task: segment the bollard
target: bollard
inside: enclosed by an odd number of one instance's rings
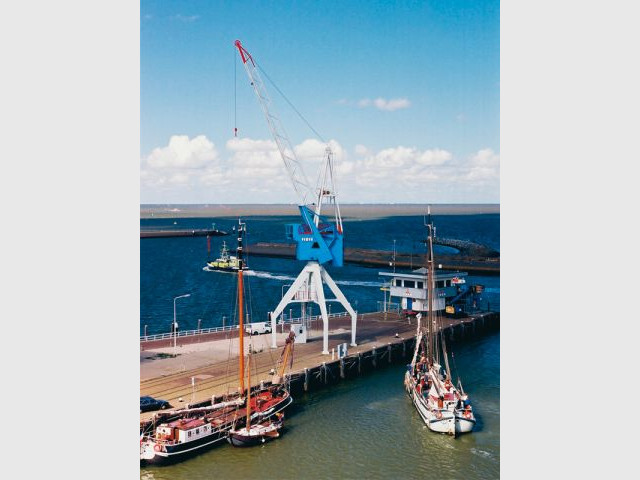
[[[392,344],[388,343],[388,363],[391,363],[391,345]]]
[[[372,351],[372,364],[374,368],[377,367],[376,354],[376,348],[373,348]]]
[[[307,368],[304,368],[304,390],[306,393],[309,389],[309,373]]]
[[[361,371],[361,355],[359,351],[358,353],[358,372],[360,375]]]
[[[340,361],[340,376],[343,380],[345,377],[344,359],[344,358],[341,358]]]
[[[332,362],[335,358],[335,350],[333,347],[331,352],[332,358]]]
[[[327,370],[326,363],[324,362],[322,362],[322,368],[324,372],[324,382],[326,385],[327,381]]]

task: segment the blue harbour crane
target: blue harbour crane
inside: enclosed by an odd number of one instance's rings
[[[334,183],[334,162],[332,149],[327,145],[316,188],[312,188],[279,119],[275,113],[272,103],[253,58],[237,39],[235,44],[279,152],[299,201],[300,223],[285,225],[286,238],[296,242],[296,259],[307,263],[282,298],[279,304],[270,314],[272,334],[272,348],[276,348],[276,320],[289,304],[314,302],[319,306],[323,323],[323,354],[328,354],[328,333],[329,317],[327,311],[327,302],[339,302],[351,316],[351,346],[356,346],[356,328],[357,314],[326,270],[323,265],[343,266],[344,231]],[[336,298],[326,298],[324,292],[325,283]],[[323,212],[323,206],[329,213]]]

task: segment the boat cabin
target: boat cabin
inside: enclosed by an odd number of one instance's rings
[[[211,426],[202,419],[182,419],[158,426],[156,432],[156,439],[163,440],[174,443],[186,443],[206,436],[211,433]]]
[[[427,286],[428,273],[425,267],[414,270],[410,273],[378,272],[383,277],[385,282],[389,287],[389,291],[392,303],[394,297],[399,301],[401,310],[412,312],[428,312]],[[445,310],[445,306],[460,293],[460,286],[466,283],[467,272],[441,271],[435,272],[434,311]]]

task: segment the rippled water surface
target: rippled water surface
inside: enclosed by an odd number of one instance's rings
[[[396,364],[327,389],[296,397],[285,421],[286,429],[281,438],[258,447],[238,450],[225,443],[174,466],[141,468],[141,479],[176,480],[272,478],[291,479],[363,478],[370,479],[440,479],[447,478],[482,479],[499,478],[499,439],[500,333],[492,333],[473,340],[450,345],[465,389],[470,394],[478,422],[475,432],[455,439],[430,432],[424,425],[403,388],[404,367]],[[192,293],[190,298],[179,300],[178,319],[181,329],[196,328],[199,318],[203,328],[222,324],[222,317],[234,314],[235,275],[202,271],[207,259],[206,238],[141,239],[141,334],[146,326],[150,334],[169,331],[173,315],[173,296]],[[345,222],[346,245],[391,250],[395,238],[398,251],[421,251],[419,240],[424,233],[422,216]],[[301,264],[293,260],[250,257],[249,264],[258,274],[246,278],[252,291],[249,306],[253,318],[262,318],[279,301],[282,290],[299,272]],[[381,299],[379,269],[348,265],[341,269],[328,269],[358,311],[373,311]],[[436,216],[439,235],[474,241],[499,249],[499,215]],[[246,217],[250,243],[261,241],[283,241],[283,223],[297,218]],[[485,298],[499,306],[499,277],[477,277],[469,277],[470,282],[485,284]],[[178,226],[184,228],[208,228],[213,220],[177,219]],[[218,227],[230,230],[236,219],[215,219]],[[169,220],[143,221],[142,227],[160,227]],[[212,257],[217,256],[222,238],[214,238],[212,242]],[[235,238],[223,237],[233,247]]]
[[[191,459],[173,466],[141,468],[141,478],[159,480],[229,478],[303,478],[308,479],[347,478],[394,479],[445,478],[485,479],[498,478],[500,453],[499,440],[499,334],[495,333],[467,342],[452,345],[458,370],[462,378],[465,389],[471,396],[478,421],[475,432],[454,438],[430,432],[424,425],[403,388],[404,367],[400,365],[383,368],[354,380],[346,381],[336,386],[297,398],[286,419],[286,429],[281,438],[254,448],[238,449],[225,443]]]

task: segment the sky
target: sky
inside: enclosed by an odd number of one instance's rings
[[[185,1],[177,2],[141,0],[140,15],[140,203],[298,203],[296,195],[233,43],[238,38],[274,84],[262,75],[274,106],[307,177],[314,184],[327,140],[335,155],[337,192],[340,203],[500,203],[500,13],[498,0],[449,0],[414,2],[362,1]],[[290,101],[314,130],[289,106]]]

